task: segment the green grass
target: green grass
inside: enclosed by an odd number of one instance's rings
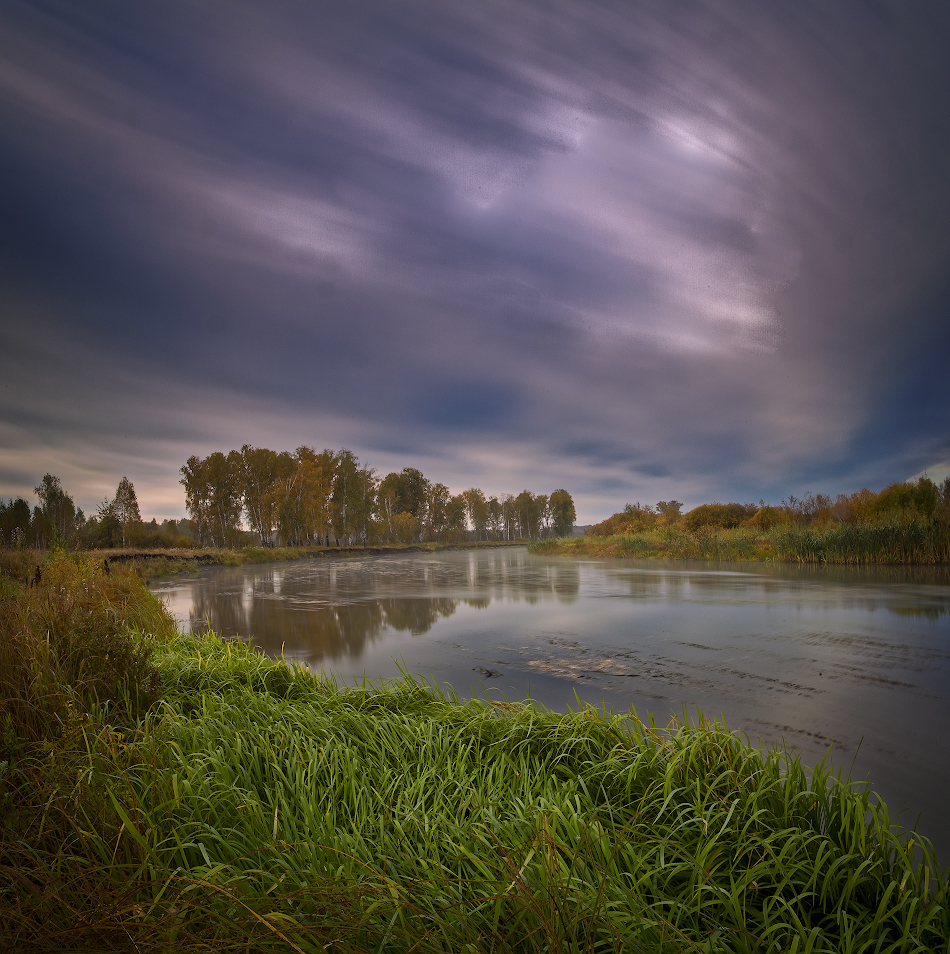
[[[885,807],[824,765],[808,770],[790,750],[756,749],[721,725],[698,718],[664,728],[587,709],[560,715],[533,705],[460,701],[412,679],[343,689],[330,680],[261,656],[244,644],[172,634],[160,609],[131,574],[89,577],[80,566],[72,585],[99,587],[90,605],[102,628],[127,635],[146,665],[94,686],[74,667],[57,669],[56,687],[70,705],[46,709],[33,721],[6,701],[17,685],[0,680],[9,736],[33,724],[32,734],[11,741],[0,797],[18,810],[4,817],[0,856],[0,949],[182,951],[389,951],[898,952],[950,950],[949,886],[925,840],[897,834]],[[159,698],[133,695],[131,685],[149,686],[150,673],[158,679]],[[35,588],[12,601],[44,605],[45,596]],[[65,568],[54,585],[68,590]]]

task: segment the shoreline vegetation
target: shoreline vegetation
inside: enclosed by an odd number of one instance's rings
[[[718,722],[685,717],[663,727],[586,708],[558,715],[530,702],[461,701],[413,678],[345,688],[302,667],[265,658],[247,644],[179,633],[164,607],[128,566],[60,551],[45,556],[38,580],[23,584],[22,553],[0,550],[0,949],[125,951],[474,952],[878,952],[947,951],[950,944],[950,884],[926,839],[896,829],[883,803],[824,763],[808,769],[789,748],[756,748]]]
[[[107,561],[124,565],[144,580],[148,580],[196,570],[203,566],[236,566],[307,559],[330,559],[349,556],[390,555],[458,550],[492,549],[525,545],[528,541],[488,541],[453,543],[428,542],[419,544],[391,544],[367,546],[249,547],[241,549],[211,548],[138,549],[132,548],[76,552],[78,556],[95,561]],[[38,564],[45,554],[41,551],[25,551],[34,555],[23,560],[23,565]]]
[[[145,573],[162,575],[203,564],[260,562],[338,553],[525,544],[532,553],[548,555],[718,561],[764,561],[853,565],[950,564],[950,476],[938,485],[927,477],[891,484],[879,492],[864,489],[852,494],[791,496],[779,505],[708,502],[682,514],[683,503],[673,499],[652,505],[627,504],[624,510],[574,536],[575,506],[568,490],[488,497],[476,487],[455,495],[411,467],[380,479],[372,468],[361,466],[353,453],[300,447],[292,454],[244,445],[241,450],[190,458],[181,471],[190,519],[142,522],[133,483],[122,477],[113,500],[103,501],[96,516],[86,519],[56,477],[47,473],[35,491],[42,505],[32,508],[21,497],[0,505],[0,548],[45,550],[60,547],[130,559]]]
[[[766,561],[813,564],[873,565],[904,564],[933,565],[950,563],[950,477],[938,485],[924,476],[916,482],[891,484],[878,494],[865,489],[849,496],[806,495],[805,499],[789,498],[780,506],[706,503],[683,515],[679,501],[661,501],[656,507],[634,504],[596,525],[586,528],[584,537],[531,541],[529,551],[538,554],[583,557],[721,561],[725,562]]]

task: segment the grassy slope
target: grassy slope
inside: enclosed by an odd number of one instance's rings
[[[0,943],[23,951],[57,949],[379,951],[599,950],[650,951],[949,951],[948,886],[931,857],[914,868],[914,844],[893,835],[885,809],[821,769],[811,776],[789,753],[755,751],[722,727],[701,722],[661,733],[636,721],[605,718],[592,710],[562,716],[532,707],[458,703],[411,681],[344,691],[302,669],[262,658],[244,645],[175,635],[135,578],[114,571],[107,579],[82,563],[48,572],[52,588],[94,591],[83,619],[128,635],[159,675],[161,698],[132,699],[128,690],[83,697],[83,675],[61,673],[60,693],[69,697],[68,678],[79,686],[56,729],[5,742],[10,761],[0,795],[11,808],[0,844],[0,867],[10,877],[0,891]],[[16,604],[45,612],[59,596],[21,591]],[[9,679],[2,699],[8,726],[27,718],[12,711]]]

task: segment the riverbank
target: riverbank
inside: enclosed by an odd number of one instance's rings
[[[375,555],[499,548],[526,545],[527,541],[471,541],[458,543],[427,542],[416,544],[391,544],[368,546],[254,547],[240,549],[208,548],[121,548],[78,551],[75,555],[86,560],[124,566],[145,581],[195,570],[203,566],[234,566],[273,562],[293,561],[311,558],[330,559],[343,556]],[[25,583],[48,555],[47,551],[27,550],[0,550],[0,572],[5,564],[8,568],[8,576],[18,577]]]
[[[128,569],[58,553],[44,564],[40,584],[27,587],[10,580],[0,603],[0,686],[7,730],[2,739],[0,867],[0,948],[33,951],[56,949],[378,951],[585,951],[946,950],[950,937],[949,888],[925,842],[897,837],[884,807],[824,766],[810,772],[790,751],[754,749],[721,725],[700,720],[663,729],[589,710],[561,715],[531,705],[460,702],[414,680],[344,689],[301,668],[264,658],[244,644],[179,635],[161,605]]]
[[[560,555],[576,557],[625,558],[743,562],[747,561],[855,565],[933,565],[950,564],[950,529],[939,523],[909,520],[901,522],[869,525],[854,524],[817,528],[784,525],[767,530],[748,527],[721,529],[705,527],[693,532],[671,526],[606,537],[589,536],[554,539],[530,543],[528,551],[541,555]]]

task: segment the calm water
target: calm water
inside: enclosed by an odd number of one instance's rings
[[[397,675],[400,667],[452,686],[459,692],[534,699],[561,710],[582,700],[624,711],[633,704],[642,718],[651,711],[660,723],[686,708],[725,718],[729,726],[770,742],[785,739],[814,762],[830,749],[834,763],[871,782],[892,809],[909,809],[901,819],[935,840],[944,865],[950,858],[950,573],[932,568],[862,570],[761,565],[722,565],[535,557],[519,549],[318,560],[205,570],[152,585],[187,630],[211,628],[223,636],[249,636],[268,653],[298,660],[347,680]]]

